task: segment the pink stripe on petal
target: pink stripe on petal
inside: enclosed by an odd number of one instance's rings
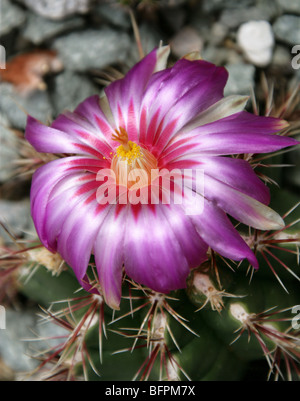
[[[161,131],[162,135],[159,139],[158,148],[162,150],[168,142],[177,131],[200,112],[204,110],[223,97],[223,91],[228,75],[225,69],[204,61],[190,61],[183,59],[177,62],[170,70],[169,74],[159,84],[158,90],[151,91],[151,82],[149,83],[150,89],[145,94],[145,99],[142,105],[142,108],[146,107],[148,111],[148,124],[157,112],[159,106],[159,122],[162,127]],[[170,132],[164,133],[165,125],[176,118],[177,123]],[[152,128],[149,127],[147,135],[153,136]],[[155,80],[153,84],[156,89]],[[147,142],[151,141],[147,137]],[[147,94],[151,94],[151,97]]]
[[[81,184],[80,188],[75,192],[73,196],[75,197],[80,195],[84,194],[93,190],[96,191],[99,186],[99,182],[96,181],[96,176],[94,176],[92,180],[83,184]]]
[[[100,99],[98,95],[95,95],[88,98],[78,106],[74,112],[74,114],[82,117],[89,122],[91,128],[93,126],[93,131],[99,134],[104,137],[109,144],[112,144],[111,135],[114,131],[115,127],[114,123],[112,120],[111,112],[106,101],[104,97]]]
[[[121,108],[119,104],[117,110],[117,127],[127,127],[127,123],[124,121],[127,121],[127,114],[128,110],[127,109],[125,114],[125,112],[123,113]]]
[[[145,108],[144,107],[141,111],[140,119],[139,136],[139,142],[142,144],[146,143],[145,142],[147,126],[147,112]]]
[[[106,159],[100,158],[102,159],[89,157],[90,158],[78,157],[73,158],[75,159],[70,160],[68,160],[72,158],[65,159],[68,166],[65,168],[68,170],[84,170],[94,172],[98,172],[100,169],[105,168],[109,168],[110,166],[110,162]]]
[[[194,143],[187,138],[186,138],[173,145],[169,146],[165,151],[160,154],[158,159],[159,161],[159,165],[162,166],[167,166],[168,164],[178,160],[182,160],[184,161],[188,156],[185,155],[193,154],[195,149],[195,143]]]
[[[111,83],[105,90],[113,116],[116,122],[117,127],[122,127],[127,130],[132,125],[132,121],[128,121],[128,116],[130,113],[130,106],[131,108],[131,118],[132,116],[132,110],[134,110],[135,120],[134,124],[138,127],[139,125],[139,117],[142,97],[145,89],[153,73],[164,66],[165,64],[168,53],[164,47],[163,49],[154,50],[143,59],[130,70],[123,79]]]
[[[114,132],[114,131],[110,125],[108,125],[108,123],[97,115],[95,113],[94,118],[98,126],[99,127],[101,132],[107,137],[107,140],[111,139],[112,132]]]
[[[67,181],[68,187],[81,185],[77,178],[82,177],[83,172],[86,168],[86,164],[90,159],[83,157],[74,157],[69,157],[52,161],[41,167],[35,172],[32,179],[31,194],[31,213],[39,236],[44,245],[48,248],[48,241],[47,236],[44,231],[45,217],[46,211],[49,201],[53,195],[53,191],[56,187],[56,191],[64,185],[59,183]],[[76,164],[78,168],[81,164],[83,171],[70,169],[70,166],[74,166]],[[63,200],[62,202],[63,206],[65,203]]]
[[[172,121],[170,118],[170,120],[163,128],[163,124],[161,123],[156,132],[156,134],[154,140],[154,144],[155,148],[159,150],[163,148],[163,143],[165,143],[165,139],[162,138],[168,138],[173,134],[176,127],[178,123],[179,117],[175,117]]]
[[[141,139],[140,137],[141,144],[142,143],[149,147],[153,145],[154,139],[159,122],[160,113],[160,109],[158,106],[158,108],[152,117],[150,121],[148,126],[147,131],[143,137]]]
[[[38,152],[55,153],[75,153],[90,154],[90,149],[86,148],[81,150],[78,146],[82,145],[80,139],[73,137],[67,133],[51,127],[46,126],[42,124],[37,120],[29,116],[27,120],[27,124],[25,133],[25,137],[28,141]]]
[[[133,141],[134,142],[138,141],[139,136],[138,127],[139,123],[138,122],[136,112],[137,114],[137,112],[134,107],[133,100],[131,100],[129,106],[128,113],[127,130],[129,138],[129,140]]]
[[[90,147],[86,145],[82,144],[73,143],[74,146],[77,150],[76,154],[77,153],[83,153],[92,155],[101,159],[102,158],[104,158],[102,154],[93,148]]]
[[[53,122],[51,127],[59,130],[64,132],[68,134],[73,138],[74,142],[78,142],[83,144],[91,148],[96,146],[103,151],[106,155],[112,151],[112,147],[109,142],[110,139],[111,142],[111,134],[109,140],[100,132],[99,128],[95,127],[89,122],[78,115],[68,112],[70,113],[65,112],[65,114],[62,114]]]
[[[101,153],[101,155],[105,156],[105,157],[109,158],[112,151],[113,150],[111,146],[97,138],[91,135],[90,133],[79,130],[77,132],[80,138],[82,139],[92,147]]]

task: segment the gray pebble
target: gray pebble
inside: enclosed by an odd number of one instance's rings
[[[18,201],[13,201],[0,199],[0,221],[4,223],[7,228],[12,231],[12,233],[18,237],[24,236],[28,238],[32,238],[35,232],[30,212],[30,202],[26,199]],[[0,235],[7,244],[12,241],[0,226]]]
[[[131,22],[129,12],[124,8],[119,5],[121,4],[115,3],[111,4],[107,3],[98,3],[93,9],[92,15],[96,17],[100,17],[102,21],[124,29],[131,29]]]
[[[13,29],[19,27],[25,22],[26,16],[23,10],[19,7],[11,3],[10,1],[6,0],[1,0],[0,7],[0,15],[1,19],[0,30],[0,36],[10,33]]]
[[[26,125],[27,113],[44,122],[48,121],[52,116],[52,109],[48,93],[44,91],[36,91],[25,97],[17,93],[12,85],[8,83],[0,83],[0,109],[7,117],[14,128],[24,129]]]
[[[278,18],[273,25],[273,30],[277,39],[286,43],[293,45],[300,44],[300,16],[288,15],[283,15]]]
[[[282,69],[288,73],[292,72],[291,58],[291,54],[290,52],[285,46],[277,45],[275,48],[273,53],[272,64],[275,67]]]
[[[114,63],[124,62],[126,60],[131,44],[130,36],[125,33],[120,33],[107,27],[97,30],[88,29],[82,32],[76,32],[66,35],[55,40],[53,46],[57,50],[62,61],[67,69],[75,71],[85,71],[91,69],[102,68]]]
[[[171,42],[171,46],[172,52],[178,59],[192,52],[197,52],[197,51],[201,53],[203,46],[203,41],[201,37],[195,28],[186,26],[179,30],[179,31],[173,38]]]
[[[213,45],[217,45],[215,46],[221,45],[227,36],[228,34],[228,27],[220,22],[216,22],[212,24],[211,29],[211,34],[209,39],[208,39],[210,44]]]
[[[32,369],[36,366],[36,361],[35,361],[27,355],[29,350],[29,344],[24,341],[26,337],[28,338],[33,336],[33,333],[29,330],[33,329],[35,322],[35,317],[31,312],[27,311],[18,312],[11,310],[6,310],[5,314],[6,316],[6,326],[5,330],[0,330],[0,357],[4,360],[5,364],[15,371],[19,372],[22,371],[28,371]]]
[[[57,20],[65,18],[76,13],[84,13],[88,12],[90,8],[91,0],[19,0],[26,6],[32,10],[36,13],[48,19],[53,19]]]
[[[55,113],[57,115],[61,113],[66,109],[72,111],[76,108],[78,104],[90,96],[99,93],[99,89],[85,76],[80,75],[72,71],[67,70],[62,73],[56,76],[54,80],[55,87],[54,91],[52,95],[52,100]]]
[[[269,4],[271,5],[268,8],[260,6],[261,7],[252,7],[244,9],[236,8],[238,9],[229,10],[225,9],[222,13],[220,19],[220,23],[231,29],[238,28],[241,24],[251,20],[254,21],[264,20],[269,21],[276,15],[277,11],[276,5]]]
[[[250,88],[254,86],[254,80],[255,68],[253,65],[241,63],[237,64],[233,64],[225,66],[229,74],[229,76],[224,92],[225,96],[234,94],[245,95],[250,95]]]
[[[223,47],[218,47],[210,45],[207,45],[201,53],[202,58],[207,61],[211,62],[217,65],[232,64],[236,64],[242,62],[243,62],[243,57],[239,54],[237,53],[235,49],[230,49]]]
[[[24,38],[28,40],[37,45],[43,43],[44,41],[64,32],[71,29],[75,29],[79,28],[83,26],[84,20],[80,17],[76,17],[62,21],[51,21],[32,13],[30,13],[27,20],[26,25],[24,29],[21,34]]]
[[[277,0],[277,2],[283,11],[283,12],[287,12],[291,13],[300,14],[300,4],[299,0]]]
[[[203,0],[201,3],[201,7],[203,11],[209,13],[222,10],[225,9],[233,9],[242,8],[240,9],[246,8],[254,4],[255,0],[242,0],[238,1],[234,0]]]
[[[0,330],[0,357],[4,360],[5,364],[18,373],[31,371],[38,365],[38,361],[30,357],[35,355],[40,351],[45,350],[62,343],[63,339],[40,340],[36,341],[39,337],[47,338],[69,334],[70,333],[51,322],[41,325],[40,323],[40,319],[37,315],[37,310],[16,311],[10,309],[6,309],[5,314],[5,329]]]
[[[0,114],[0,145],[1,143],[0,150],[0,182],[3,182],[7,180],[11,177],[12,171],[14,167],[13,162],[18,156],[17,147],[17,139],[13,132],[9,128],[9,124],[8,120],[4,116]]]

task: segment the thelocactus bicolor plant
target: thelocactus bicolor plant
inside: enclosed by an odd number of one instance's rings
[[[163,47],[151,52],[128,72],[125,77],[110,84],[101,98],[96,95],[87,99],[72,112],[64,112],[49,126],[45,126],[32,117],[28,117],[26,138],[38,152],[59,153],[66,155],[41,167],[33,175],[31,194],[31,211],[38,235],[44,246],[53,252],[58,252],[72,268],[84,289],[92,291],[85,278],[91,255],[94,257],[102,293],[107,304],[113,308],[118,308],[120,303],[123,271],[134,281],[160,293],[165,293],[185,287],[190,270],[206,260],[209,247],[224,257],[237,261],[247,259],[255,269],[259,266],[255,255],[235,228],[228,215],[248,226],[261,230],[279,229],[284,226],[282,218],[268,206],[270,199],[268,187],[257,177],[248,161],[230,156],[246,153],[268,153],[296,144],[294,139],[276,134],[288,124],[276,118],[257,116],[244,111],[247,98],[240,96],[224,97],[223,92],[228,76],[226,69],[202,60],[182,59],[166,69],[169,47]],[[164,188],[159,183],[161,171],[175,171],[184,178],[179,188],[174,177],[170,177],[170,202],[164,202]],[[203,202],[200,213],[187,213],[187,207],[192,204],[196,195]],[[152,196],[142,196],[145,189],[161,188],[154,203]],[[198,186],[194,174],[198,170],[202,171],[202,185]],[[111,177],[101,180],[101,172],[111,171]],[[176,201],[177,194],[182,194],[182,202]],[[113,189],[113,197],[106,196]]]

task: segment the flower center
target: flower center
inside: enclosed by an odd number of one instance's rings
[[[126,160],[128,164],[132,164],[131,163],[138,158],[142,158],[143,156],[140,146],[139,146],[135,143],[131,141],[127,141],[129,142],[125,145],[121,145],[116,149],[116,153],[117,157],[118,157],[125,161]]]
[[[120,147],[117,147],[116,152],[112,160],[111,167],[116,176],[117,185],[124,185],[129,188],[135,184],[135,186],[140,188],[151,184],[151,170],[157,169],[157,160],[149,151],[133,142],[128,140],[128,134],[124,128],[120,127],[119,131],[115,130],[116,134],[112,134],[112,139],[120,143]]]

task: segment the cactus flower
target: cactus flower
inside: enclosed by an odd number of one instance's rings
[[[157,292],[166,293],[186,286],[186,279],[190,271],[207,259],[208,246],[223,256],[235,260],[248,259],[254,268],[258,267],[256,257],[231,223],[229,216],[249,226],[263,230],[277,229],[283,227],[283,221],[279,215],[267,206],[270,200],[268,188],[256,175],[248,161],[230,156],[245,153],[266,153],[296,144],[296,140],[275,134],[287,126],[286,122],[275,118],[257,116],[244,111],[248,97],[236,96],[224,97],[223,92],[228,76],[227,71],[206,61],[181,59],[170,68],[166,67],[169,48],[163,47],[153,51],[132,68],[124,77],[110,84],[101,98],[97,95],[88,98],[72,112],[67,111],[57,117],[50,126],[46,126],[29,115],[26,130],[26,138],[37,151],[65,155],[40,167],[33,176],[31,192],[31,211],[37,232],[43,245],[52,252],[58,252],[72,268],[82,286],[86,287],[85,278],[90,259],[93,254],[105,302],[113,308],[119,307],[123,274]],[[200,170],[204,172],[204,183],[199,190],[191,176],[183,184],[191,190],[184,193],[184,202],[132,202],[119,201],[125,189],[127,200],[129,194],[141,192],[153,183],[152,171],[181,171]],[[99,172],[111,171],[118,189],[114,202],[103,202],[110,187],[99,179]],[[203,200],[203,213],[186,213],[185,202],[189,203],[195,190]],[[143,173],[136,182],[131,175],[136,169]]]

